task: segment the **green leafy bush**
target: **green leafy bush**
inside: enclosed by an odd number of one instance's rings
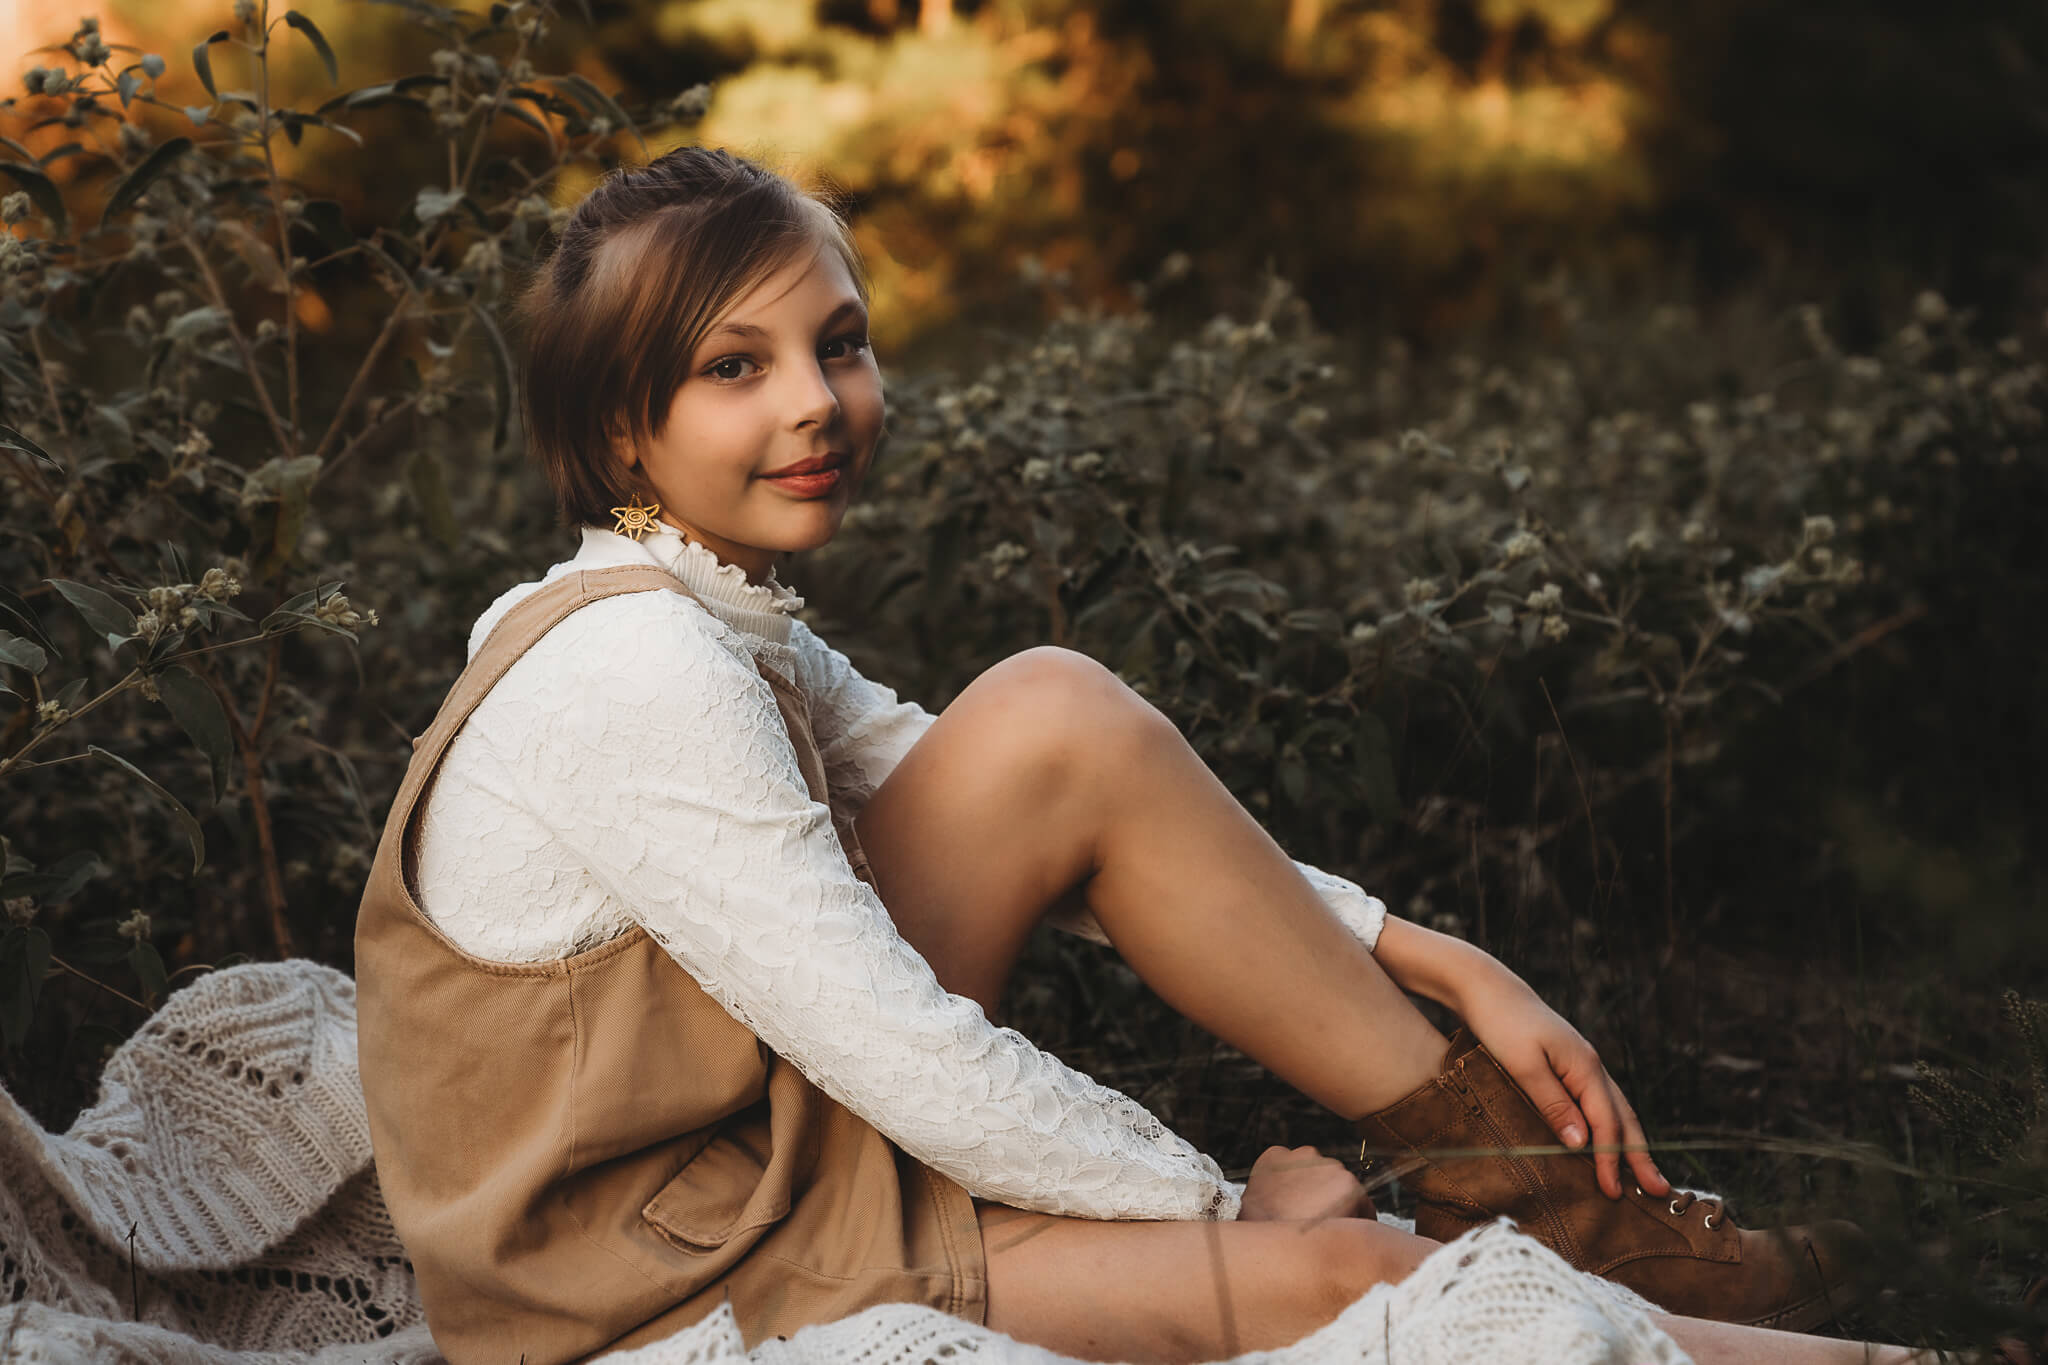
[[[450,678],[461,634],[441,614],[475,610],[477,593],[513,578],[520,512],[466,533],[461,520],[519,483],[511,355],[495,317],[504,278],[561,215],[546,193],[566,172],[595,174],[647,128],[701,114],[701,90],[631,115],[581,74],[539,74],[528,56],[552,17],[542,4],[494,5],[484,20],[421,2],[405,9],[439,43],[429,71],[339,92],[312,110],[270,103],[275,43],[305,41],[336,79],[335,54],[312,19],[241,0],[231,23],[191,49],[209,105],[177,108],[156,97],[165,59],[105,43],[91,18],[8,106],[39,151],[8,137],[0,171],[20,187],[0,205],[0,484],[7,500],[0,546],[0,780],[6,804],[4,897],[10,922],[0,950],[0,1031],[17,1065],[59,1089],[185,973],[251,953],[346,957],[346,905],[359,888],[404,751],[393,744]],[[445,175],[419,185],[401,222],[360,225],[279,171],[278,138],[364,139],[350,126],[371,109],[393,111],[446,146]],[[50,972],[103,991],[53,1019],[37,1008]],[[361,556],[385,570],[371,590],[401,616],[390,624],[342,591],[364,577]],[[363,632],[381,626],[403,636],[365,658]]]

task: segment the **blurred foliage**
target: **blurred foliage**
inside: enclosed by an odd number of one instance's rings
[[[1121,129],[1117,91],[1151,38],[1139,16],[1045,1],[971,11],[693,4],[672,44],[726,83],[615,89],[531,2],[464,15],[421,0],[390,6],[418,63],[363,70],[362,41],[252,0],[142,52],[86,21],[1,106],[0,307],[0,1077],[52,1122],[82,1102],[104,1052],[185,976],[240,957],[300,953],[347,966],[353,913],[387,803],[487,601],[571,551],[523,454],[498,306],[581,184],[741,110],[767,127],[791,101],[855,112],[812,128],[867,204],[866,240],[901,243],[948,166],[950,226],[895,253],[900,308],[972,308],[983,356],[891,370],[891,437],[841,535],[794,570],[814,623],[872,674],[936,709],[996,659],[1047,640],[1099,656],[1163,711],[1290,852],[1356,878],[1413,918],[1488,946],[1590,1030],[1657,1132],[1696,1124],[1683,1163],[1757,1212],[1826,1205],[1879,1229],[1897,1287],[1863,1329],[1961,1344],[2025,1322],[2019,1294],[2042,1264],[2039,1143],[1965,1141],[1971,1115],[2026,1093],[2041,1021],[2021,1011],[2017,1080],[1992,987],[2039,993],[2048,964],[2041,864],[2045,579],[2024,560],[2048,493],[2048,337],[1920,288],[1858,320],[1783,291],[1638,303],[1604,276],[1559,268],[1495,281],[1497,332],[1418,345],[1385,329],[1331,330],[1329,260],[1304,251],[1301,275],[1252,268],[1260,213],[1293,202],[1303,230],[1345,239],[1351,179],[1258,200],[1203,156],[1246,156],[1250,181],[1287,172],[1199,122],[1151,127],[1198,243],[1126,275],[1160,245],[1137,172],[1096,185],[1086,149]],[[1004,1007],[1009,1018],[1240,1167],[1267,1142],[1342,1129],[1173,1017],[1101,949],[1042,937]],[[1309,63],[1345,22],[1416,33],[1426,13],[1298,3],[1188,8],[1175,57],[1131,89],[1208,69],[1223,108],[1247,109],[1278,60]],[[1470,9],[1473,42],[1507,23],[1586,44],[1622,21],[1589,1]],[[859,61],[895,111],[862,124],[854,95],[818,83]],[[1523,60],[1449,35],[1440,21],[1421,64]],[[1087,217],[1115,184],[1130,189],[1128,238]],[[1005,118],[1021,162],[961,153]],[[1904,1103],[1919,1060],[1932,1071],[1927,1114]],[[376,167],[344,200],[320,176]],[[859,142],[903,193],[865,184]],[[1497,127],[1541,129],[1537,95]],[[1271,98],[1262,119],[1307,119],[1302,102]],[[1445,94],[1450,140],[1474,110]]]
[[[1123,284],[1180,250],[1217,289],[1240,289],[1268,266],[1297,284],[1327,327],[1379,324],[1416,336],[1522,323],[1521,283],[1559,266],[1667,294],[1674,279],[1716,293],[1747,284],[1820,302],[1857,347],[1928,286],[2008,327],[2048,306],[2039,244],[2048,237],[2048,200],[2035,169],[2048,157],[2048,9],[2011,0],[1967,7],[1829,0],[1795,6],[1740,0],[1189,0],[594,0],[535,48],[535,60],[641,99],[716,82],[704,137],[843,184],[862,205],[861,238],[878,275],[877,337],[895,354],[938,357],[1036,311],[1007,285],[1022,257],[1034,256],[1085,300],[1128,304]],[[325,137],[277,153],[287,170],[358,223],[389,222],[439,149],[402,104],[355,111],[374,153]],[[343,60],[413,70],[432,46],[396,4],[303,0]],[[211,20],[207,0],[109,0],[108,24],[125,40],[170,51]],[[271,68],[278,102],[319,102],[329,87],[313,52]],[[169,76],[184,103],[202,96],[181,64]],[[564,203],[588,182],[571,173],[555,192]]]
[[[1299,286],[1327,326],[1369,321],[1437,332],[1516,319],[1519,280],[1564,264],[1642,286],[1676,274],[1712,288],[1788,281],[1841,317],[1857,343],[1929,283],[1960,301],[2006,310],[2001,325],[2048,303],[2039,261],[2048,210],[2036,169],[2048,155],[2048,10],[2016,3],[1964,8],[1854,1],[1788,6],[1753,0],[1217,0],[1161,5],[1125,0],[649,0],[600,8],[597,46],[629,87],[719,79],[706,133],[826,172],[859,194],[880,280],[885,341],[925,332],[936,354],[1004,295],[1001,282],[1024,253],[1072,276],[1082,298],[1123,301],[1122,283],[1183,250],[1206,278],[1241,283],[1269,265]]]

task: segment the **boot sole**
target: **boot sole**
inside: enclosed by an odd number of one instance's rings
[[[1808,1332],[1853,1307],[1859,1296],[1844,1284],[1821,1292],[1777,1312],[1749,1321],[1746,1325],[1796,1332]]]

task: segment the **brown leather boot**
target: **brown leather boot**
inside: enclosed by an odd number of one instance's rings
[[[1416,1232],[1446,1242],[1505,1215],[1572,1265],[1624,1285],[1670,1313],[1796,1331],[1811,1329],[1848,1305],[1856,1295],[1848,1272],[1863,1234],[1855,1224],[1840,1220],[1768,1230],[1743,1230],[1727,1219],[1719,1201],[1682,1193],[1665,1199],[1643,1193],[1623,1170],[1624,1196],[1612,1201],[1598,1188],[1594,1159],[1587,1153],[1520,1155],[1513,1149],[1557,1147],[1559,1141],[1536,1107],[1469,1031],[1461,1029],[1451,1042],[1442,1072],[1406,1098],[1356,1122],[1365,1144],[1397,1159],[1421,1157],[1424,1164],[1404,1178],[1418,1196]]]

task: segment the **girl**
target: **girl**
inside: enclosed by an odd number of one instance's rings
[[[1747,1232],[1658,1173],[1635,1115],[1587,1042],[1504,966],[1473,946],[1395,919],[1353,884],[1287,858],[1153,707],[1084,655],[1031,648],[988,670],[936,718],[865,678],[793,615],[802,600],[775,579],[774,557],[828,542],[872,461],[885,419],[860,260],[834,211],[774,174],[722,151],[686,148],[610,178],[582,202],[522,300],[527,439],[581,543],[574,557],[502,595],[475,623],[469,666],[423,736],[387,825],[358,926],[362,1073],[381,1179],[439,1345],[451,1360],[558,1361],[665,1336],[728,1300],[749,1342],[889,1300],[922,1301],[1050,1348],[1095,1359],[1206,1360],[1298,1339],[1459,1232],[1506,1214],[1579,1267],[1604,1272],[1675,1313],[1658,1321],[1701,1361],[1864,1359],[1862,1348],[1740,1324],[1811,1327],[1843,1300],[1842,1226]],[[1396,1151],[1566,1145],[1564,1156],[1417,1157],[1418,1234],[1379,1224],[1355,1178],[1310,1150],[1267,1152],[1242,1188],[1143,1109],[987,1020],[1028,932],[1046,918],[1112,945],[1166,1001]],[[1469,1026],[1447,1041],[1403,993],[1440,1000]]]

